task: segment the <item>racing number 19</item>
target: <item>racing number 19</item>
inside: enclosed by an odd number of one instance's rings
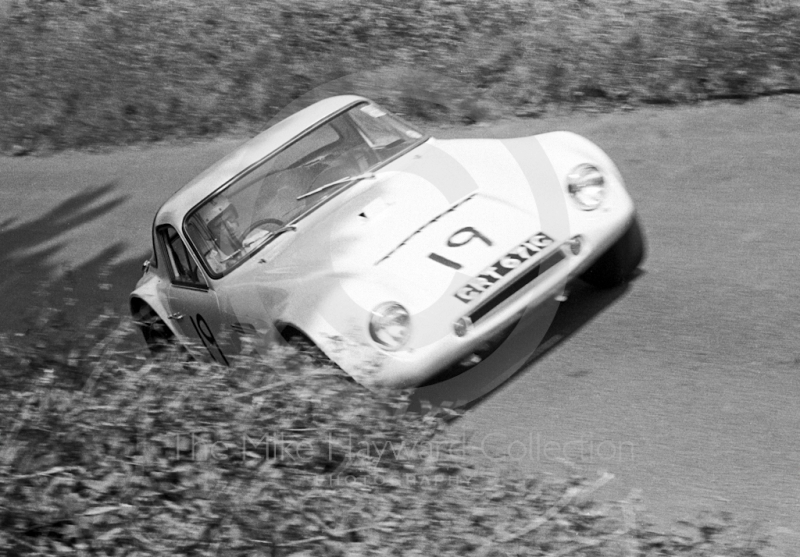
[[[494,245],[491,240],[472,227],[465,227],[457,231],[450,236],[447,242],[447,247],[460,247],[467,244],[476,238],[482,241],[488,246]],[[456,262],[435,253],[430,253],[428,257],[434,261],[448,267],[458,270],[462,268],[462,265]]]
[[[196,314],[196,319],[190,316],[190,320],[198,335],[214,360],[227,366],[230,364],[218,344],[206,320],[200,314]]]

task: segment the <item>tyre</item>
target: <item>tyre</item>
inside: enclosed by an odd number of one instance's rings
[[[635,215],[628,228],[618,240],[586,271],[582,274],[580,278],[591,285],[600,288],[612,288],[620,285],[627,281],[645,258],[645,240],[643,231],[637,217]]]
[[[300,356],[307,359],[315,365],[332,367],[336,369],[340,369],[311,339],[301,332],[291,327],[283,330],[281,333],[286,343],[297,351]]]
[[[293,328],[282,331],[282,333],[287,344],[296,350],[302,361],[316,367],[330,368],[336,372],[337,379],[350,384],[356,384],[355,380],[345,372],[332,360],[310,339],[302,333]]]
[[[135,312],[135,322],[139,327],[146,343],[152,354],[158,354],[175,345],[174,334],[153,309],[148,304],[142,304]]]

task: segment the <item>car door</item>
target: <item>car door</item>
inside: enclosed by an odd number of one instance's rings
[[[216,294],[209,286],[209,282],[173,226],[166,225],[158,228],[158,234],[167,257],[171,280],[167,289],[168,319],[182,334],[204,347],[215,361],[225,365],[229,364],[229,357],[234,348],[229,337],[222,334],[224,325]]]

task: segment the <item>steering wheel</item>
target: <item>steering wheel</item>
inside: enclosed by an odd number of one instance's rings
[[[357,155],[359,156],[363,156],[366,162],[366,168],[361,170],[364,171],[380,162],[381,158],[379,154],[377,153],[371,148],[367,146],[365,146],[358,150]]]
[[[252,223],[247,229],[242,237],[246,240],[256,229],[260,229],[266,232],[272,232],[280,228],[285,225],[285,222],[275,218],[263,218]]]

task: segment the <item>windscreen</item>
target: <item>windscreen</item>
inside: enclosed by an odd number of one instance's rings
[[[351,183],[349,179],[375,169],[423,139],[422,134],[374,104],[362,102],[304,134],[251,171],[194,209],[186,221],[185,232],[214,278],[226,273],[263,246],[276,231],[299,218],[315,206],[323,202]]]

